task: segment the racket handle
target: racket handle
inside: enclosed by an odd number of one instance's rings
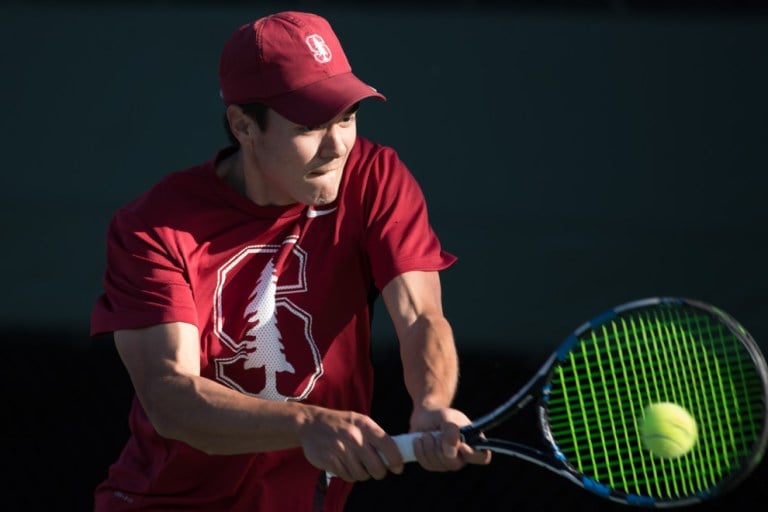
[[[417,460],[415,454],[413,446],[413,441],[423,435],[431,434],[427,432],[412,432],[409,433],[392,436],[392,438],[396,444],[404,463],[414,462]],[[328,480],[337,475],[330,472],[326,472],[326,476]],[[432,432],[431,435],[439,435],[439,432]],[[386,457],[380,453],[381,457],[386,461]]]
[[[395,442],[405,463],[416,461],[413,445],[413,441],[426,433],[422,432],[412,432],[410,433],[402,434],[393,436],[392,438]]]
[[[414,462],[417,460],[415,454],[413,446],[414,440],[426,435],[430,435],[438,439],[441,433],[438,431],[433,431],[431,432],[414,432],[392,436],[392,438],[395,442],[405,463]]]

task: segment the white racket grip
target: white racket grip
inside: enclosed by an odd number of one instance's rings
[[[416,461],[416,458],[413,446],[413,441],[426,433],[423,432],[412,432],[393,436],[392,438],[395,442],[405,463]]]
[[[414,462],[417,460],[413,446],[413,441],[424,436],[430,435],[436,439],[439,439],[440,435],[440,431],[414,432],[392,436],[393,441],[395,442],[405,463]]]
[[[415,454],[413,446],[414,440],[424,435],[431,435],[435,436],[439,435],[439,432],[414,432],[392,436],[393,441],[395,442],[402,457],[404,463],[414,462],[417,460]],[[326,474],[328,481],[336,475],[328,471]],[[386,457],[380,453],[381,457],[386,461]]]

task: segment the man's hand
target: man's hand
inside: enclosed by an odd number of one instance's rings
[[[305,457],[311,464],[349,482],[368,480],[372,477],[378,480],[383,479],[389,471],[398,474],[403,472],[403,461],[395,442],[380,426],[367,416],[349,411],[338,411],[311,406],[307,419],[298,431]]]
[[[491,452],[486,450],[476,451],[461,441],[460,427],[470,424],[469,418],[460,411],[450,408],[442,408],[432,410],[422,409],[413,412],[411,420],[412,431],[421,431],[425,433],[414,440],[414,453],[421,466],[430,471],[456,471],[468,464],[484,465],[490,463],[491,457]],[[433,435],[432,432],[439,432],[439,435]]]

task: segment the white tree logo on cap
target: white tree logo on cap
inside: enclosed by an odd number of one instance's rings
[[[306,43],[312,53],[315,60],[321,63],[325,63],[330,62],[332,58],[332,54],[330,49],[322,37],[317,34],[308,35],[305,41]]]

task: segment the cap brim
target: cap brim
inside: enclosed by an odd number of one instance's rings
[[[268,106],[293,123],[306,126],[317,126],[326,123],[344,112],[358,102],[367,98],[375,98],[386,102],[386,97],[360,80],[351,72],[333,76],[282,95],[270,98],[263,102]]]

